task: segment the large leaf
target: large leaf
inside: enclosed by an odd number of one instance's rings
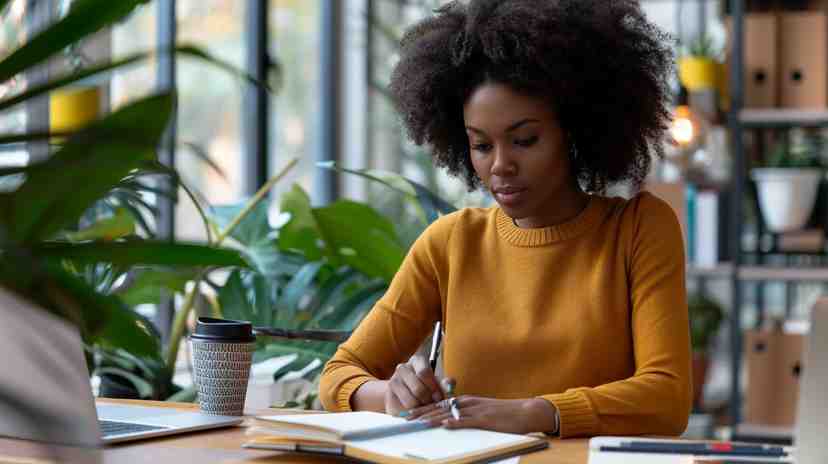
[[[154,150],[169,120],[173,105],[172,95],[168,93],[139,100],[92,124],[89,128],[70,138],[66,145],[48,160],[29,172],[25,183],[10,196],[10,208],[4,221],[15,226],[9,230],[16,241],[31,243],[51,237],[60,230],[76,223],[82,214],[115,186],[131,171],[140,167],[145,162],[154,159]]]
[[[384,282],[375,282],[360,289],[345,299],[337,303],[332,311],[319,321],[318,326],[325,329],[353,330],[377,301],[387,291],[387,284]]]
[[[287,252],[280,251],[277,240],[270,240],[266,242],[260,242],[256,244],[245,248],[245,253],[247,257],[256,271],[271,279],[277,279],[295,274],[306,262],[305,257],[297,253]]]
[[[295,184],[290,191],[284,193],[281,198],[280,211],[290,215],[290,220],[279,229],[279,245],[282,250],[293,250],[301,253],[311,262],[322,258],[323,254],[318,242],[322,239],[316,221],[313,214],[309,196],[300,186]]]
[[[335,353],[337,347],[337,343],[325,342],[287,341],[289,342],[274,343],[268,344],[262,352],[257,353],[256,363],[274,357],[292,355],[297,355],[297,358],[289,365],[287,369],[280,369],[280,372],[287,372],[304,366],[318,358],[324,363]]]
[[[162,270],[152,269],[148,269],[139,273],[133,282],[127,287],[119,291],[119,294],[125,303],[133,307],[140,304],[145,304],[149,303],[156,304],[160,302],[163,290],[172,293],[184,293],[187,283],[194,280],[198,275],[200,271],[189,269]]]
[[[244,246],[251,246],[268,240],[268,236],[271,231],[268,220],[268,204],[265,202],[259,202],[253,208],[232,231],[230,236]],[[226,229],[234,218],[238,216],[245,208],[249,202],[245,201],[237,204],[214,206],[210,208],[209,216],[214,220],[220,231]]]
[[[150,241],[139,240],[122,242],[95,242],[74,244],[61,242],[46,243],[33,248],[35,255],[56,259],[67,259],[79,262],[107,262],[126,266],[147,265],[154,265],[184,267],[216,267],[239,266],[246,267],[247,263],[238,250],[193,244],[172,243],[164,241]]]
[[[324,264],[321,260],[305,264],[295,275],[283,290],[282,294],[278,302],[278,309],[277,320],[281,325],[288,324],[294,326],[296,319],[296,315],[301,298],[306,295],[310,295],[314,289],[313,285],[317,275]]]
[[[302,329],[312,327],[317,327],[320,320],[333,311],[337,302],[342,300],[347,295],[349,288],[359,287],[364,277],[361,273],[350,267],[344,266],[331,275],[323,281],[318,289],[314,294],[311,301],[306,309],[309,317],[300,317],[298,327]]]
[[[240,270],[235,270],[229,276],[225,284],[220,290],[217,295],[223,317],[229,319],[241,320],[255,322],[256,317],[255,310],[253,306],[247,297],[247,290],[242,281],[242,274]]]
[[[330,205],[312,210],[327,247],[347,264],[369,276],[381,277],[387,281],[391,280],[401,265],[405,252],[396,235],[393,224],[372,208],[367,205],[347,200],[340,200]]]
[[[124,207],[116,210],[114,215],[102,219],[79,231],[67,233],[66,236],[69,240],[76,241],[96,240],[101,239],[107,241],[125,237],[134,234],[135,230],[135,220]]]
[[[147,0],[75,0],[69,13],[64,17],[29,40],[22,46],[0,61],[0,82],[4,82],[18,74],[43,61],[81,39],[89,36],[109,25],[125,18],[139,5]]]

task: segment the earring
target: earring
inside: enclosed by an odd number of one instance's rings
[[[570,161],[578,161],[578,147],[575,143],[575,137],[573,137],[571,131],[566,138],[569,143],[569,157]]]

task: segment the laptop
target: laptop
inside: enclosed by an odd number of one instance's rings
[[[810,315],[811,327],[804,353],[796,424],[794,430],[794,448],[783,448],[789,454],[787,458],[755,457],[729,458],[708,456],[704,458],[693,459],[681,454],[635,453],[604,451],[608,448],[617,448],[620,444],[635,441],[652,442],[652,439],[629,437],[597,437],[590,440],[589,464],[619,464],[629,462],[661,464],[675,463],[722,462],[741,462],[745,464],[764,462],[792,462],[798,464],[828,464],[828,441],[824,438],[828,430],[828,297],[822,297],[815,304]]]
[[[0,398],[0,436],[72,445],[93,446],[236,425],[242,422],[241,417],[219,416],[171,409],[117,404],[102,404],[96,406],[91,388],[80,336],[77,329],[63,320],[0,287]]]

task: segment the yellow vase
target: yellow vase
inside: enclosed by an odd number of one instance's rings
[[[717,86],[717,77],[718,71],[716,62],[708,58],[688,56],[679,59],[679,76],[682,84],[691,92],[709,89],[715,89]]]
[[[50,94],[50,131],[55,132],[71,132],[81,128],[98,117],[100,106],[100,87],[73,87],[56,90]]]

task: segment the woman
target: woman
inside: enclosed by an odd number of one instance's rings
[[[465,180],[470,188],[486,187],[498,204],[492,208],[469,208],[440,218],[417,239],[386,293],[326,366],[319,386],[322,403],[329,411],[372,410],[434,421],[450,428],[473,427],[518,433],[543,432],[567,437],[615,434],[680,434],[686,426],[691,403],[690,352],[682,235],[674,213],[664,202],[643,191],[630,200],[601,196],[609,185],[623,181],[639,187],[649,169],[651,153],[661,154],[661,136],[669,120],[667,81],[672,59],[663,34],[646,20],[635,0],[474,0],[449,4],[407,31],[390,87],[410,135],[417,144],[429,144],[437,164]],[[447,395],[428,366],[417,358],[407,362],[438,319],[444,324],[443,368],[455,383],[461,418],[453,418],[441,400]]]

